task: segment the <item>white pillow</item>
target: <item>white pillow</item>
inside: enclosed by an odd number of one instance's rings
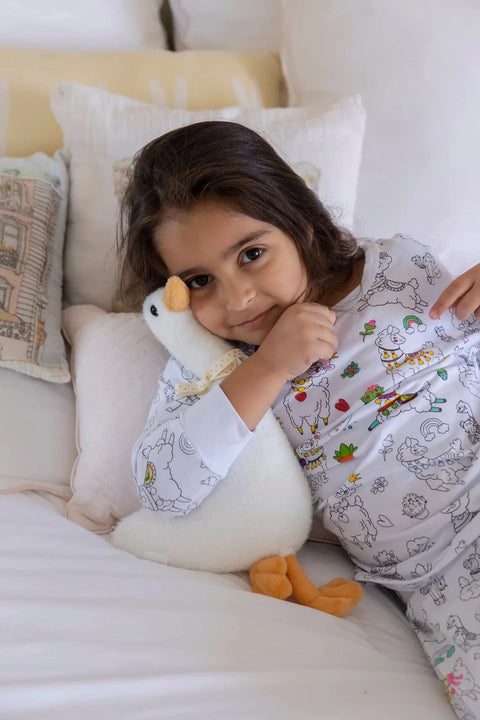
[[[278,50],[280,46],[281,16],[281,0],[169,0],[171,11],[174,35],[175,50],[198,49]]]
[[[277,108],[267,109],[231,108],[193,112],[144,104],[103,90],[72,83],[60,83],[52,93],[52,110],[63,131],[65,148],[70,158],[71,187],[65,257],[65,296],[67,304],[91,303],[108,310],[114,300],[115,253],[114,246],[119,204],[125,173],[132,155],[147,142],[169,130],[193,122],[210,119],[222,119],[240,122],[252,127],[267,137],[291,165],[308,179],[321,198],[334,212],[338,220],[346,226],[350,225],[354,208],[365,120],[364,111],[359,98],[352,98],[322,115],[314,108]]]
[[[365,104],[368,120],[358,191],[355,229],[357,234],[375,237],[387,237],[399,232],[411,235],[435,248],[456,274],[480,259],[480,216],[479,212],[480,162],[480,136],[478,126],[480,114],[480,3],[476,0],[401,0],[301,0],[285,0],[282,58],[291,104],[297,105],[322,99],[326,102],[359,92]]]
[[[94,532],[108,533],[118,520],[140,508],[131,469],[131,452],[134,442],[143,430],[150,406],[157,389],[157,380],[168,360],[168,353],[153,335],[140,316],[135,313],[106,313],[95,306],[73,306],[63,311],[64,329],[72,345],[72,374],[77,403],[77,420],[76,431],[78,455],[71,474],[72,498],[67,506],[67,517]]]
[[[79,2],[70,2],[63,0],[0,0],[0,46],[77,50],[84,49],[125,50],[166,48],[165,34],[159,18],[161,0],[101,0],[83,0]]]

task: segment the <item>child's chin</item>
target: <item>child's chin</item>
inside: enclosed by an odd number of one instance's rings
[[[246,344],[251,345],[257,346],[261,345],[265,338],[268,333],[264,330],[259,330],[257,331],[253,331],[242,334],[242,337],[237,339],[237,342],[242,342]]]

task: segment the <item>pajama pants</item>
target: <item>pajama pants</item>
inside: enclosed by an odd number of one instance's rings
[[[447,698],[459,720],[480,720],[480,541],[474,543],[457,547],[457,556],[442,573],[435,576],[424,586],[410,595],[402,594],[407,604],[407,616],[443,686]]]

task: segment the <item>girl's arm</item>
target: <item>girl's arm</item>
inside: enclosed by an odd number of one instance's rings
[[[316,361],[329,359],[335,352],[338,342],[333,327],[335,320],[335,314],[325,306],[314,303],[297,303],[286,309],[255,353],[242,363],[239,367],[223,380],[220,386],[239,415],[249,429],[253,430],[271,405],[286,382],[303,373]]]
[[[175,384],[186,381],[179,363],[172,357],[159,380],[159,390],[152,404],[145,430],[135,444],[132,454],[133,473],[140,502],[146,508],[171,515],[184,515],[199,505],[225,476],[232,464],[249,441],[253,430],[273,402],[286,381],[302,373],[316,360],[330,358],[338,344],[333,328],[335,315],[326,307],[310,303],[303,303],[288,308],[277,322],[255,354],[248,358],[218,386],[214,386],[206,395],[178,400],[175,395]]]
[[[199,505],[227,473],[230,466],[250,439],[251,434],[220,388],[215,386],[205,395],[200,398],[196,396],[179,399],[175,397],[175,385],[194,378],[186,377],[183,367],[172,356],[159,380],[159,390],[153,401],[145,429],[135,444],[132,453],[132,469],[139,499],[143,507],[170,515],[184,515]]]
[[[448,308],[455,308],[455,313],[459,320],[464,320],[472,313],[480,320],[480,264],[477,264],[451,282],[448,286],[441,294],[431,308],[429,314],[431,319],[438,319]]]

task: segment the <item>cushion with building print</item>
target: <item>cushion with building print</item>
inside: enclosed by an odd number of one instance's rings
[[[59,156],[51,157],[39,153],[27,158],[0,157],[0,366],[53,382],[68,382],[70,377],[60,325],[62,280],[62,256],[68,194],[68,178],[65,164]]]

